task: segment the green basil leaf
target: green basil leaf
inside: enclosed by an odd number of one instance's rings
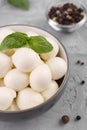
[[[9,3],[14,6],[17,7],[27,10],[29,9],[29,0],[8,0]]]
[[[29,39],[29,40],[28,44],[30,48],[31,48],[36,52],[40,54],[42,53],[46,53],[52,51],[53,47],[43,36],[31,36]]]
[[[19,48],[26,45],[28,41],[28,39],[27,34],[19,32],[14,32],[16,33],[13,33],[9,35],[6,37],[5,38],[1,43],[0,48],[0,50],[11,49],[15,48]]]

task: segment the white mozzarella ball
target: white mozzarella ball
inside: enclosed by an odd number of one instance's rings
[[[28,81],[29,77],[28,74],[22,72],[16,69],[13,69],[9,71],[4,78],[4,82],[7,88],[8,87],[14,89],[15,91],[19,91],[24,88],[28,86],[29,80]]]
[[[19,91],[17,99],[17,103],[18,107],[22,110],[23,109],[28,109],[36,106],[44,102],[44,99],[40,93],[34,91],[30,88],[26,88],[24,89],[20,91]]]
[[[15,101],[13,101],[13,103],[11,105],[7,110],[8,111],[18,111],[19,109]]]
[[[31,32],[26,32],[26,33],[29,37],[32,36],[38,36],[38,34],[34,32],[29,31]]]
[[[4,86],[4,80],[2,79],[0,79],[0,86]]]
[[[50,43],[51,45],[52,43],[53,49],[51,52],[45,53],[40,55],[42,59],[46,60],[50,60],[49,59],[54,57],[58,54],[59,50],[59,46],[55,41],[50,38],[46,38]]]
[[[0,110],[5,110],[9,108],[13,101],[13,100],[16,96],[16,92],[13,90],[4,86],[3,86],[1,87],[0,88]]]
[[[14,33],[14,31],[10,29],[7,29],[3,28],[5,29],[0,29],[0,42],[7,36],[13,33]]]
[[[0,52],[0,78],[3,78],[6,74],[11,68],[12,67],[12,63],[10,57],[9,57],[3,53]]]
[[[40,64],[41,64],[41,60],[38,54],[33,51],[32,49],[28,48],[21,48],[17,50],[12,57],[12,60],[14,64],[17,68],[18,69],[23,72],[30,72],[36,67]]]
[[[51,71],[52,75],[52,79],[57,80],[63,77],[65,74],[67,70],[67,65],[64,59],[63,59],[59,57],[55,57],[47,61],[47,63]]]
[[[57,92],[59,87],[57,83],[55,82],[57,81],[51,81],[51,82],[48,86],[46,90],[42,92],[42,94],[45,100],[49,99],[51,97]]]
[[[31,88],[35,90],[36,91],[41,92],[46,89],[49,84],[50,84],[51,80],[51,73],[49,67],[45,64],[38,66],[37,68],[32,71],[29,78],[30,78],[29,81],[30,79],[30,84]]]

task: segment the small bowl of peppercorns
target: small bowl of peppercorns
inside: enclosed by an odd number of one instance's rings
[[[66,2],[57,3],[56,5],[50,7],[48,11],[47,17],[49,25],[56,30],[58,31],[62,30],[60,31],[71,32],[72,32],[80,28],[86,21],[87,15],[86,17],[87,13],[86,9],[81,3],[77,2],[66,1]]]

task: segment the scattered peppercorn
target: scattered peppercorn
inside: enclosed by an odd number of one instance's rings
[[[62,6],[52,7],[48,13],[49,18],[59,23],[59,24],[66,25],[72,25],[79,22],[83,19],[84,15],[83,14],[83,9],[78,7],[72,3],[66,3]]]
[[[81,62],[80,65],[84,65],[84,62]]]
[[[81,116],[77,115],[76,118],[76,120],[81,120]]]
[[[80,84],[82,85],[86,83],[85,82],[83,79]]]
[[[84,62],[83,62],[79,60],[77,60],[76,64],[84,65]]]
[[[76,63],[76,64],[80,64],[80,60],[79,59]]]
[[[61,120],[63,124],[67,124],[69,121],[70,120],[68,115],[63,115],[61,119]]]

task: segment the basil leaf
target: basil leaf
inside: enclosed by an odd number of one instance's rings
[[[29,0],[8,0],[9,3],[14,6],[27,10],[29,9]]]
[[[0,48],[0,50],[10,49],[14,48],[18,48],[26,45],[28,41],[28,39],[27,34],[19,32],[14,32],[16,33],[13,33],[9,35],[6,37],[5,38],[1,43]]]
[[[46,53],[52,51],[53,47],[43,36],[31,36],[29,39],[28,46],[34,50],[36,52],[40,54],[42,53]]]

